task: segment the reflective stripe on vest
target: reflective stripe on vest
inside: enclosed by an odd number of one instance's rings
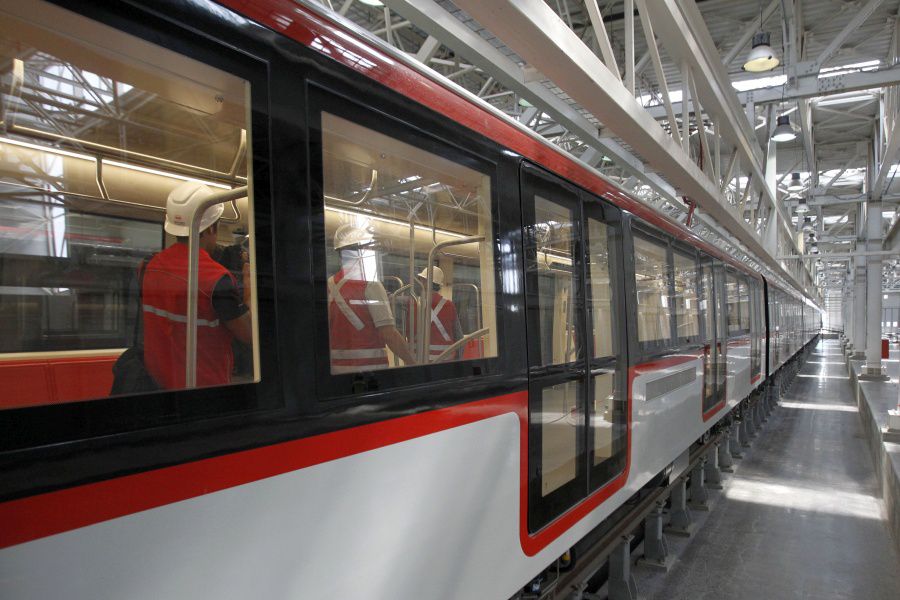
[[[335,284],[333,278],[329,278],[328,283],[328,290],[332,299],[340,311],[357,331],[361,330],[365,327],[363,323],[350,307],[340,292],[341,288],[345,285],[348,280],[342,277],[341,281]],[[352,300],[350,302],[356,302]]]
[[[369,283],[365,281],[345,278],[343,270],[328,279],[330,366],[333,374],[371,371],[388,367],[387,350],[374,322],[367,306],[373,303],[365,297]]]
[[[188,249],[186,244],[177,243],[154,256],[148,263],[143,275],[141,310],[143,322],[144,360],[147,370],[158,384],[165,389],[179,389],[185,386],[185,369],[187,309]],[[226,385],[230,382],[233,366],[232,335],[216,313],[212,300],[218,282],[225,276],[234,285],[234,277],[223,267],[214,261],[205,250],[201,249],[198,256],[196,386]]]
[[[430,358],[435,359],[452,346],[453,340],[444,322],[441,318],[441,314],[446,305],[452,307],[452,305],[448,305],[448,300],[444,297],[440,296],[438,302],[434,305],[431,315],[431,325],[432,329],[429,344],[429,354]],[[451,318],[448,313],[447,318]]]
[[[187,317],[183,315],[175,314],[152,306],[147,304],[143,304],[143,311],[151,313],[178,323],[187,323]],[[211,321],[198,318],[196,322],[197,326],[215,327],[219,327],[219,320],[218,319]]]

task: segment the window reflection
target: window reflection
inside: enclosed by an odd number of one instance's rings
[[[323,138],[327,289],[331,370],[332,374],[355,373],[389,368],[497,356],[497,347],[491,213],[491,186],[489,176],[330,113],[322,113]]]
[[[640,342],[667,340],[671,339],[669,293],[671,272],[667,258],[667,246],[636,234],[634,242],[635,279],[637,295],[638,323],[638,338]]]

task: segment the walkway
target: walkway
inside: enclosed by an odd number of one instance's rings
[[[840,599],[895,600],[900,598],[900,558],[896,555],[877,495],[872,459],[863,436],[856,405],[837,341],[824,340],[813,353],[743,459],[732,476],[726,476],[724,496],[713,503],[711,513],[667,575],[652,577],[642,586],[643,573],[638,573],[638,584],[647,597],[657,600],[684,599]]]

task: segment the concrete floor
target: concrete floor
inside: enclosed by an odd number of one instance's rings
[[[735,474],[727,477],[724,491],[711,493],[721,496],[694,537],[682,550],[668,574],[649,577],[643,584],[638,572],[638,587],[647,599],[874,599],[900,600],[900,562],[890,538],[877,491],[872,461],[863,434],[856,405],[837,342],[828,339],[819,344],[744,458],[738,464]]]

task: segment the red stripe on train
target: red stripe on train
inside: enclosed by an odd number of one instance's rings
[[[498,397],[303,439],[287,442],[71,488],[7,502],[0,505],[0,549],[19,544],[272,477],[511,412],[516,413],[527,435],[527,392],[519,392]]]

